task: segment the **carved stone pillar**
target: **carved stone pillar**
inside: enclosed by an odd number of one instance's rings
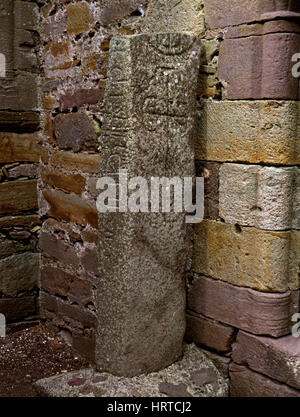
[[[182,345],[185,328],[185,288],[183,276],[188,256],[187,224],[184,213],[131,213],[123,206],[118,213],[99,213],[99,252],[100,278],[98,290],[98,329],[96,353],[97,368],[121,376],[130,376],[157,371],[178,360],[182,355]],[[110,47],[111,52],[109,78],[105,99],[105,113],[101,141],[102,166],[101,175],[117,178],[119,183],[125,180],[117,173],[125,169],[129,178],[140,176],[150,181],[151,177],[186,177],[194,175],[194,152],[192,140],[196,99],[196,90],[200,50],[200,44],[196,38],[180,34],[156,34],[113,38]]]

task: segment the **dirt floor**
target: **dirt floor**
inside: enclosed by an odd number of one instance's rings
[[[69,346],[58,340],[55,337],[51,332],[40,324],[31,328],[8,334],[5,338],[0,338],[0,397],[36,397],[37,395],[33,387],[33,383],[39,379],[89,367],[91,364],[77,355]]]

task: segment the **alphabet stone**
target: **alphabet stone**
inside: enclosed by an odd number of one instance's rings
[[[183,337],[185,330],[185,295],[184,274],[189,254],[189,237],[184,213],[128,213],[123,206],[123,212],[113,213],[99,213],[99,247],[98,324],[96,348],[96,358],[98,370],[129,377],[161,370],[181,358]],[[149,180],[153,177],[181,178],[194,176],[194,149],[193,145],[194,117],[196,109],[196,88],[199,64],[200,46],[199,40],[191,36],[182,34],[143,34],[112,39],[108,84],[104,101],[105,112],[101,140],[102,167],[101,176],[109,176],[121,181],[120,170],[126,170],[129,177],[141,176]]]

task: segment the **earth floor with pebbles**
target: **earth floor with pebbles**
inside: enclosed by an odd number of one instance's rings
[[[39,324],[39,325],[9,334],[4,338],[0,338],[0,397],[35,397],[39,396],[54,397],[151,397],[221,397],[228,396],[228,380],[223,377],[212,361],[193,344],[184,346],[185,353],[182,360],[157,373],[131,378],[116,377],[105,373],[97,373],[93,368],[92,364],[80,357],[63,341],[58,339],[50,330]]]
[[[92,364],[78,356],[68,345],[57,339],[51,331],[40,324],[40,325],[16,332],[8,334],[5,338],[0,338],[0,397],[36,397],[38,395],[33,385],[37,380],[82,369],[90,366]]]

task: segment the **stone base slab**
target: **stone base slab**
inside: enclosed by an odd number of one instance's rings
[[[194,345],[185,345],[183,359],[159,372],[132,378],[120,377],[114,376],[108,373],[98,373],[93,369],[86,369],[56,376],[40,380],[35,383],[35,387],[39,395],[46,397],[228,397],[228,380],[224,378],[211,360]]]

